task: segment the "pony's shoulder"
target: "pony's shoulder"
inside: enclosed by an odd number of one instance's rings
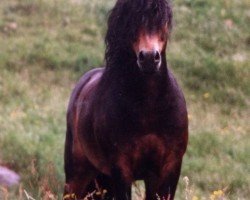
[[[98,68],[95,68],[90,70],[86,72],[81,76],[79,80],[76,84],[72,92],[69,103],[68,110],[68,111],[72,110],[73,102],[77,101],[77,99],[81,96],[85,96],[81,94],[83,94],[87,92],[90,88],[92,88],[98,83],[102,76],[104,71],[104,68],[102,67]]]

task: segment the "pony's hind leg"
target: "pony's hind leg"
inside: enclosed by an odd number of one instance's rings
[[[76,154],[81,151],[76,151],[77,142],[73,148],[73,141],[72,130],[68,123],[67,128],[65,145],[64,160],[64,165],[65,171],[66,181],[64,189],[64,200],[92,199],[99,200],[114,200],[114,188],[113,179],[99,172],[89,161],[82,153]],[[75,146],[75,153],[72,152]]]
[[[158,200],[157,195],[157,194],[159,187],[159,176],[157,176],[157,175],[153,173],[148,173],[146,177],[144,181],[145,181],[146,196],[146,200]]]
[[[83,163],[81,160],[81,164],[72,165],[70,168],[72,171],[69,172],[67,169],[65,170],[66,176],[66,181],[64,189],[64,200],[68,200],[83,199],[88,195],[93,192],[91,187],[89,186],[92,181],[95,177],[96,176],[96,172],[92,165],[86,160]]]
[[[64,169],[65,167],[65,175],[66,181],[64,189],[64,195],[63,199],[65,200],[82,199],[90,192],[91,192],[88,187],[88,186],[95,177],[97,173],[95,169],[85,156],[81,156],[80,158],[73,155],[73,142],[72,137],[71,130],[68,125],[67,129],[65,147],[64,160],[65,164]]]
[[[96,178],[94,182],[96,193],[95,200],[113,200],[114,198],[114,184],[112,178],[103,174],[99,174]]]
[[[121,170],[117,169],[119,168],[114,168],[112,171],[112,178],[114,183],[115,199],[116,200],[131,200],[131,184],[130,184],[127,182],[125,180],[122,175]]]

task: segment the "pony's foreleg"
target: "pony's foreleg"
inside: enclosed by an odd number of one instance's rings
[[[170,173],[169,171],[165,179],[161,184],[159,188],[159,192],[156,194],[158,194],[158,198],[166,200],[172,200],[174,199],[177,186],[179,179],[181,168],[181,162],[177,164],[176,164],[174,168]]]
[[[180,174],[181,167],[181,163],[177,163],[174,168],[170,171],[165,172],[164,176],[160,177],[158,177],[154,175],[149,176],[145,181],[146,189],[146,200],[173,200],[174,198],[176,189]]]
[[[64,189],[64,194],[63,199],[66,200],[74,200],[83,199],[87,196],[95,193],[95,189],[94,187],[90,187],[91,183],[94,179],[96,175],[96,172],[92,165],[86,160],[85,161],[81,161],[81,164],[76,164],[74,163],[66,168],[65,172],[66,176],[66,181]]]

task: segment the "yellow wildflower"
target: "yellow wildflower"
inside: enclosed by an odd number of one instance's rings
[[[216,190],[218,191],[214,191],[212,195],[210,196],[210,200],[215,200],[219,198],[224,196],[224,192],[221,190]]]
[[[206,99],[208,99],[210,97],[210,93],[206,93],[202,96]]]
[[[198,200],[200,199],[196,196],[194,196],[193,195],[192,200]]]

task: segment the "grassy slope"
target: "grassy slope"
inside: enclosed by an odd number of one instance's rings
[[[103,38],[105,31],[106,14],[113,4],[113,0],[102,1],[94,0],[90,1],[80,0],[2,0],[0,4],[0,135],[0,163],[14,169],[22,175],[22,187],[35,197],[45,197],[51,190],[56,198],[60,194],[63,184],[63,147],[65,127],[65,113],[70,91],[78,77],[85,71],[94,66],[101,65],[104,51]],[[249,137],[250,129],[247,117],[249,113],[249,74],[250,70],[249,61],[250,56],[249,51],[250,37],[249,32],[250,10],[247,0],[210,1],[202,0],[176,0],[174,3],[175,25],[168,51],[168,60],[185,92],[189,109],[190,127],[190,145],[184,160],[182,175],[177,193],[178,199],[184,199],[185,193],[183,177],[188,176],[190,180],[190,200],[194,195],[201,199],[207,199],[214,190],[225,189],[226,196],[230,199],[247,199],[250,195],[250,168],[249,163],[250,141]],[[22,190],[14,189],[9,192],[9,199],[14,199],[23,195]],[[6,194],[0,188],[0,199]]]

